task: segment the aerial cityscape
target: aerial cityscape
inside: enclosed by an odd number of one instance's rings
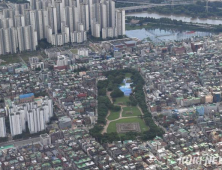
[[[0,2],[0,170],[218,170],[222,169],[222,38],[222,2],[217,0],[71,0],[6,0]]]

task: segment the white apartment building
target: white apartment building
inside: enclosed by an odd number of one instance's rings
[[[27,130],[26,127],[26,121],[28,124],[28,126],[30,133],[36,133],[40,131],[42,131],[46,129],[46,125],[50,120],[50,119],[53,115],[53,107],[52,100],[47,97],[42,97],[44,98],[39,98],[33,102],[27,103],[25,103],[17,105],[13,103],[10,107],[6,107],[6,114],[9,115],[11,133],[13,137],[14,136],[20,134],[22,134],[22,132]]]
[[[10,113],[9,116],[10,125],[11,135],[13,136],[17,135],[22,134],[23,130],[22,127],[26,125],[21,123],[23,123],[22,119],[22,115],[18,112],[13,112],[15,113]]]
[[[2,137],[6,137],[6,131],[5,118],[4,116],[0,116],[0,139]]]

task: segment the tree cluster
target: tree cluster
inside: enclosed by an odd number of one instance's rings
[[[125,22],[129,23],[133,19],[140,20],[138,24],[141,26],[143,26],[144,23],[149,23],[149,26],[152,26],[153,29],[158,28],[165,30],[172,30],[172,26],[175,26],[173,27],[178,29],[176,30],[189,30],[213,32],[221,32],[222,30],[222,26],[221,24],[217,25],[211,25],[211,27],[204,27],[200,25],[197,25],[191,22],[190,23],[186,22],[184,22],[181,20],[173,20],[169,18],[163,18],[157,19],[149,17],[141,17],[129,16],[131,17],[127,17],[127,21]],[[131,29],[135,29],[136,25],[132,25],[129,27],[129,31]],[[151,29],[150,27],[149,29]]]
[[[8,137],[0,137],[0,143],[8,141]]]
[[[119,106],[115,106],[111,103],[109,99],[106,95],[106,88],[109,83],[109,80],[104,80],[106,81],[98,81],[97,87],[98,89],[98,118],[97,123],[100,124],[105,125],[106,123],[106,119],[105,119],[107,115],[109,110],[116,111],[120,111],[121,108]]]
[[[52,45],[46,41],[48,40],[46,39],[42,39],[38,41],[38,44],[37,49],[47,49],[52,47]]]
[[[111,93],[112,94],[110,94],[112,98],[123,97],[124,95],[124,93],[117,87],[115,87]]]
[[[135,71],[132,77],[133,84],[134,88],[134,96],[136,100],[144,115],[143,118],[147,126],[149,126],[150,129],[149,130],[142,133],[141,135],[141,139],[145,140],[149,140],[152,139],[157,136],[162,136],[164,132],[163,131],[163,130],[156,125],[153,120],[152,117],[151,113],[149,112],[148,111],[146,103],[145,96],[143,89],[143,87],[145,83],[143,79],[138,71]]]
[[[29,3],[29,1],[25,0],[5,0],[8,1],[12,3],[22,4],[23,3]]]

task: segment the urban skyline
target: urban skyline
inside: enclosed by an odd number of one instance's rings
[[[89,0],[85,1],[73,0],[49,0],[45,1],[41,0],[31,0],[30,3],[16,4],[9,3],[8,8],[2,10],[0,14],[0,37],[3,41],[0,42],[0,54],[10,54],[25,51],[33,51],[37,49],[39,39],[40,40],[46,39],[47,42],[55,46],[61,46],[68,43],[82,43],[87,40],[87,34],[88,34],[96,38],[100,38],[104,39],[108,38],[112,38],[125,35],[125,10],[120,10],[115,8],[115,2],[111,0],[99,1]]]

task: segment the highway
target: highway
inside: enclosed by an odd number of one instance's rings
[[[193,3],[185,3],[187,2],[183,3],[171,4],[150,4],[152,3],[145,5],[137,6],[123,7],[117,9],[121,9],[126,11],[131,10],[146,9],[156,7],[167,6],[171,5],[169,6],[184,5],[188,5]]]
[[[116,2],[127,4],[127,3],[130,4],[136,4],[147,5],[151,3],[147,2],[139,2],[127,1],[117,0]]]

